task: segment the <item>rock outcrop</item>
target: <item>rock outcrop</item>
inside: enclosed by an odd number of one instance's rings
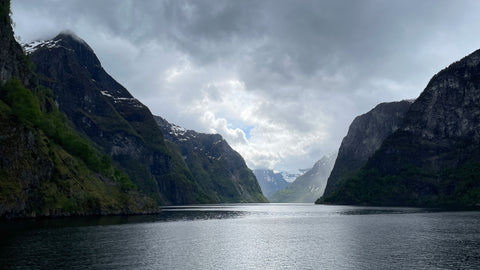
[[[410,107],[400,128],[388,137],[358,174],[347,180],[345,184],[325,199],[326,202],[354,204],[397,205],[471,208],[480,207],[480,50],[451,65],[434,76],[420,96]]]
[[[347,134],[342,141],[339,150],[338,155],[328,181],[324,194],[327,196],[340,187],[348,177],[350,177],[362,167],[381,145],[386,138],[401,126],[405,114],[411,105],[413,101],[402,101],[398,102],[383,103],[378,105],[370,111],[362,115],[356,117],[351,124]]]

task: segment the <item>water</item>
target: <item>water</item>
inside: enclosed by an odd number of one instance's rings
[[[228,205],[192,206],[166,208],[161,215],[120,217],[47,219],[43,220],[0,223],[0,269],[480,269],[480,212],[436,212],[413,208],[386,208],[331,206],[323,206],[307,204],[273,204],[251,205],[234,204]]]

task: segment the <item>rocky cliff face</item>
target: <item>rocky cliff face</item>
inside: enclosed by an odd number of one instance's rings
[[[147,107],[134,98],[128,91],[105,72],[93,51],[85,42],[71,33],[62,33],[51,40],[27,44],[25,47],[35,65],[41,83],[53,90],[54,98],[60,109],[74,125],[76,130],[95,143],[101,151],[106,152],[118,167],[125,171],[140,190],[153,197],[161,204],[182,204],[232,202],[251,202],[266,201],[261,193],[255,178],[238,153],[234,152],[219,135],[199,134],[191,130],[180,138],[168,134],[168,138],[173,144],[165,140],[162,130]],[[196,140],[187,140],[190,136],[195,136]],[[206,148],[208,152],[202,153]]]
[[[278,191],[283,190],[291,184],[286,181],[281,173],[275,173],[274,171],[266,169],[256,169],[253,171],[258,181],[264,195],[268,198]]]
[[[0,5],[0,151],[0,218],[34,217],[40,216],[120,214],[145,213],[157,210],[153,200],[138,193],[127,178],[120,172],[111,167],[107,158],[102,163],[97,152],[83,140],[74,134],[64,122],[64,116],[60,114],[53,101],[49,91],[38,86],[31,70],[30,65],[19,44],[15,42],[10,24],[9,11],[9,1],[1,0]],[[77,150],[85,150],[81,154]],[[78,148],[70,146],[82,146]]]
[[[91,215],[129,214],[149,213],[158,211],[156,205],[153,200],[139,193],[134,189],[126,186],[114,176],[105,171],[112,169],[107,167],[107,170],[95,170],[86,165],[84,161],[66,151],[40,129],[34,128],[28,123],[19,123],[16,115],[12,115],[4,103],[0,101],[0,150],[2,154],[0,158],[0,218],[10,218],[50,216]]]
[[[345,179],[352,176],[356,171],[366,164],[368,160],[381,145],[386,138],[401,126],[404,117],[407,111],[410,107],[413,101],[401,101],[399,102],[382,103],[378,105],[373,109],[365,114],[356,117],[350,126],[347,134],[342,141],[336,161],[332,171],[328,178],[328,182],[325,191],[326,197],[330,194],[344,183]]]
[[[227,142],[218,134],[205,134],[185,129],[170,123],[161,117],[155,116],[156,121],[162,130],[166,139],[172,142],[177,146],[180,153],[199,186],[208,196],[217,202],[267,202],[262,192],[255,176],[247,166],[245,162],[241,156],[229,146]]]
[[[309,170],[297,178],[293,183],[283,190],[278,191],[268,199],[272,202],[280,202],[285,203],[289,202],[312,203],[323,194],[327,183],[327,179],[333,167],[336,156],[336,153],[328,156],[325,156],[314,164],[313,168]]]
[[[37,73],[41,84],[53,90],[54,99],[60,109],[74,125],[75,129],[95,143],[101,150],[109,155],[117,166],[125,171],[140,190],[153,197],[161,204],[187,204],[205,202],[211,202],[194,181],[193,177],[181,158],[170,150],[165,144],[162,132],[156,123],[148,108],[137,100],[122,86],[106,73],[92,49],[82,40],[71,33],[62,33],[51,40],[29,44],[25,46],[26,50],[35,64]]]
[[[41,207],[43,199],[39,190],[41,184],[52,178],[54,167],[53,161],[49,158],[48,154],[43,152],[41,145],[42,141],[37,140],[40,136],[39,132],[16,123],[15,119],[10,118],[7,113],[2,113],[0,121],[0,151],[3,155],[0,159],[0,185],[3,189],[0,193],[0,216],[12,217],[25,216],[32,216],[36,215],[34,208],[36,205]]]
[[[385,140],[380,148],[372,157],[360,173],[348,180],[345,185],[333,193],[327,201],[338,203],[358,203],[382,205],[405,205],[459,207],[476,207],[480,206],[480,138],[480,50],[451,65],[434,76],[420,96],[412,105],[406,115],[402,126]]]

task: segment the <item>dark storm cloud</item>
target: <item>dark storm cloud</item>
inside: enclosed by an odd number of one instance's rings
[[[452,62],[480,47],[479,1],[406,0],[402,1],[376,0],[357,1],[353,0],[312,1],[276,0],[254,1],[199,0],[131,1],[103,0],[63,1],[13,0],[12,5],[16,31],[25,41],[52,37],[61,30],[71,29],[92,45],[109,72],[156,112],[189,128],[220,131],[233,142],[245,142],[240,131],[231,127],[232,121],[247,126],[253,126],[248,143],[252,149],[242,148],[250,164],[257,164],[254,159],[268,159],[297,168],[310,166],[320,155],[338,148],[351,120],[381,102],[417,97],[432,75]],[[291,149],[275,153],[283,145],[292,145]]]
[[[286,81],[294,79],[294,75],[311,76],[321,69],[330,75],[346,67],[355,69],[359,76],[381,70],[394,74],[400,72],[395,68],[403,64],[406,54],[416,54],[415,50],[425,41],[439,39],[435,36],[440,32],[452,33],[451,22],[468,15],[463,7],[452,1],[356,1],[350,0],[328,1],[220,1],[98,1],[89,0],[85,1],[13,1],[20,8],[39,8],[67,27],[72,27],[81,20],[88,20],[99,27],[97,31],[109,31],[139,44],[154,41],[173,46],[187,54],[200,66],[228,59],[246,70],[260,74],[263,78]],[[42,8],[34,4],[42,2]],[[244,64],[244,59],[250,60]],[[259,79],[251,81],[257,83]]]

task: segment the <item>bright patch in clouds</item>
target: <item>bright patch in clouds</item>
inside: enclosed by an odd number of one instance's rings
[[[52,0],[12,0],[12,9],[16,35],[26,42],[39,39],[52,38],[62,30],[69,29],[82,38],[93,48],[106,70],[154,113],[178,125],[201,132],[219,132],[245,159],[251,168],[267,167],[279,170],[308,168],[323,156],[337,150],[353,118],[368,111],[380,102],[416,98],[436,72],[480,47],[480,23],[478,16],[480,1],[408,0],[403,1],[285,0],[242,1],[228,0],[203,1],[187,0],[147,0],[143,1],[89,0],[58,1]]]

